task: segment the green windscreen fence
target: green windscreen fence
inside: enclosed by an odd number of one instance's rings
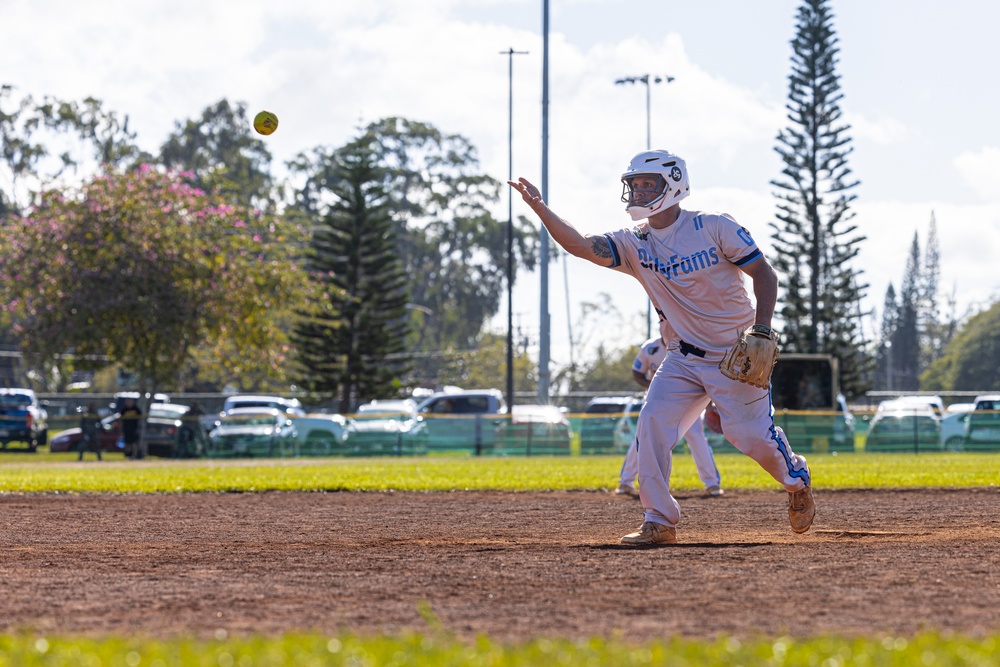
[[[244,458],[423,456],[559,456],[624,455],[636,435],[638,412],[593,414],[565,413],[526,416],[496,415],[348,415],[338,423],[311,419],[308,431],[295,418],[270,430],[263,425],[247,424],[246,429],[215,433],[207,425],[199,430],[197,421],[185,418],[175,433],[167,429],[165,437],[174,438],[173,447],[162,447],[174,457]],[[846,413],[837,411],[776,409],[773,422],[784,431],[794,451],[802,453],[849,453],[910,452],[917,454],[941,451],[1000,452],[1000,411],[979,410],[968,414],[956,431],[949,420],[918,410],[882,414],[874,411]],[[709,443],[717,453],[737,452],[724,436],[705,430]],[[686,441],[680,440],[677,452],[686,450]]]

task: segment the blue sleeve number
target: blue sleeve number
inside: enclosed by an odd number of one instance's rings
[[[743,228],[738,230],[737,235],[749,246],[755,245],[754,241],[747,230]]]

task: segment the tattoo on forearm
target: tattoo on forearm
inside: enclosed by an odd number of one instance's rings
[[[592,249],[595,255],[602,258],[610,258],[612,255],[607,240],[603,237],[594,237],[592,240]]]

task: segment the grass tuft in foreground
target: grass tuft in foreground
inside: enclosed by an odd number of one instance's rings
[[[673,639],[638,645],[594,638],[582,642],[538,639],[522,645],[503,645],[481,637],[472,643],[415,634],[392,638],[382,637],[291,635],[280,638],[255,637],[211,640],[181,639],[166,640],[109,638],[105,639],[44,636],[30,634],[0,635],[0,667],[76,667],[106,665],[135,667],[299,667],[403,665],[439,667],[473,665],[488,667],[509,667],[533,665],[641,666],[702,667],[710,665],[770,665],[788,667],[821,665],[852,666],[957,666],[984,667],[1000,664],[1000,636],[977,638],[943,636],[929,633],[910,638],[888,637],[845,639],[826,637],[801,640],[784,637],[746,641],[723,637],[712,641]]]

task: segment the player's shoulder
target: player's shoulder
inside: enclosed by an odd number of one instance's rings
[[[709,225],[713,226],[724,225],[733,225],[740,226],[739,224],[731,214],[725,212],[711,211],[683,211],[696,227]]]

